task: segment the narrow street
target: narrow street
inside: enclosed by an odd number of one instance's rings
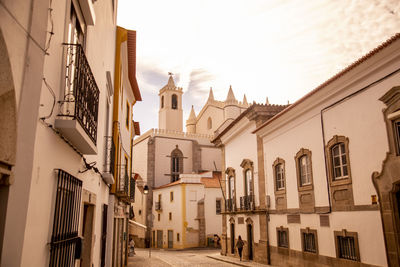
[[[129,257],[129,267],[139,267],[152,266],[157,267],[184,266],[194,267],[199,266],[205,267],[206,266],[250,266],[269,266],[253,262],[245,261],[239,261],[239,259],[223,256],[220,255],[220,251],[211,249],[207,250],[199,250],[195,249],[191,250],[169,251],[163,250],[151,250],[151,258],[149,258],[149,249],[136,249],[136,255],[132,257]]]

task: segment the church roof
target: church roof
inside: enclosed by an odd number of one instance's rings
[[[248,104],[247,99],[245,94],[244,93],[243,100],[243,106],[244,104],[247,108]]]

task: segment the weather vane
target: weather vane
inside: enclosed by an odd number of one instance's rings
[[[172,72],[168,72],[168,75],[172,76],[174,74]]]

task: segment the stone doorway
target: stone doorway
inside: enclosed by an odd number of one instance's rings
[[[251,224],[248,224],[247,227],[247,237],[248,245],[247,243],[248,249],[248,258],[249,260],[253,260],[253,228]]]
[[[173,232],[172,230],[168,230],[168,248],[173,248]]]
[[[93,234],[93,230],[94,214],[95,206],[90,204],[84,204],[83,217],[82,225],[83,245],[83,250],[82,257],[80,265],[82,267],[91,267],[92,265],[92,254]]]
[[[157,248],[162,248],[163,246],[163,231],[161,230],[157,230]]]
[[[234,254],[235,252],[235,227],[234,223],[232,223],[230,224],[231,234],[230,232],[231,253]]]

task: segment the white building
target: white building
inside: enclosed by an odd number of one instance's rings
[[[33,1],[5,0],[0,4],[0,67],[1,71],[0,94],[1,109],[0,150],[0,200],[0,232],[1,266],[13,267],[30,266],[111,266],[113,246],[113,222],[114,206],[109,205],[110,185],[116,177],[109,174],[107,137],[112,131],[112,119],[116,41],[116,19],[117,1],[96,1],[76,0],[54,1]]]
[[[237,251],[235,246],[239,234],[245,243],[243,255],[245,259],[254,260],[260,262],[266,262],[267,251],[266,220],[265,185],[264,166],[263,153],[260,153],[262,146],[262,140],[252,133],[256,128],[282,110],[288,106],[282,105],[271,105],[267,103],[266,105],[258,104],[253,104],[232,122],[222,131],[216,135],[213,141],[216,145],[222,149],[223,159],[222,169],[224,170],[224,192],[226,200],[224,211],[222,218],[223,229],[222,240],[222,253],[225,255],[235,255]]]
[[[222,125],[226,125],[242,112],[248,104],[236,101],[231,87],[228,94],[227,100],[223,102],[214,100],[212,89],[208,100],[196,118],[193,108],[186,124],[187,132],[183,132],[182,103],[182,88],[176,87],[171,75],[166,85],[160,90],[159,129],[152,129],[135,139],[133,145],[133,169],[138,178],[136,184],[138,189],[135,198],[134,212],[135,216],[135,222],[142,225],[152,226],[152,217],[147,215],[152,214],[153,204],[157,197],[152,190],[177,181],[182,174],[197,174],[209,171],[220,171],[221,163],[221,150],[213,145],[211,141],[213,132]],[[150,228],[147,228],[145,236],[135,236],[137,243],[143,245],[146,238],[148,246],[150,240]],[[147,197],[142,194],[144,185],[148,185],[150,192]],[[137,233],[143,233],[143,227],[136,225]],[[221,232],[215,234],[221,235]]]
[[[259,200],[266,198],[266,213],[268,217],[266,224],[267,233],[259,233],[269,242],[267,258],[272,265],[329,266],[399,266],[399,228],[399,189],[400,173],[399,148],[400,132],[399,128],[400,90],[400,34],[393,37],[324,83],[290,106],[255,129],[248,127],[246,131],[251,131],[262,139],[262,149],[257,149],[263,156],[265,187],[259,186]],[[231,226],[238,228],[237,222],[233,216],[229,214]],[[242,191],[240,181],[237,185],[236,192]],[[226,151],[227,163],[231,154]]]
[[[221,218],[220,214],[222,201],[220,183],[219,185],[220,172],[208,172],[201,174],[181,174],[179,180],[153,189],[154,202],[153,207],[154,223],[152,229],[152,243],[154,247],[161,248],[170,248],[179,249],[191,247],[198,247],[213,244],[214,240],[214,234],[220,236],[222,224],[214,222],[220,222]]]

